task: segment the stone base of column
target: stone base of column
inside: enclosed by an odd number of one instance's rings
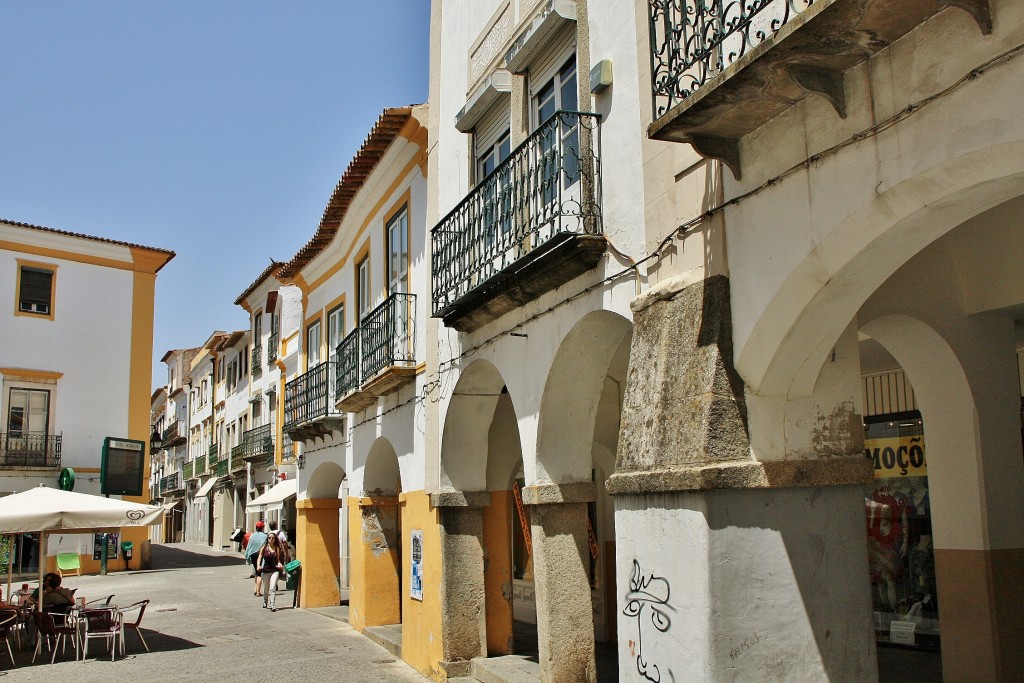
[[[596,679],[595,649],[591,590],[585,567],[587,548],[587,502],[535,504],[530,507],[534,555],[535,582],[537,605],[537,623],[541,679],[545,683],[593,683]]]
[[[864,526],[863,491],[858,485],[782,489],[736,489],[615,496],[616,517],[620,681],[646,676],[662,681],[791,680],[877,680]]]
[[[441,558],[442,565],[440,591],[443,660],[440,665],[451,675],[466,675],[470,662],[474,657],[486,656],[486,626],[483,540],[484,528],[483,507],[490,504],[490,495],[485,492],[445,492],[431,495],[431,505],[439,510]]]

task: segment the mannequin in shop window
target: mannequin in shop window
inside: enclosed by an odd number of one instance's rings
[[[869,563],[872,583],[876,585],[880,601],[883,606],[895,611],[898,603],[897,580],[903,572],[904,559],[908,554],[909,532],[909,515],[907,499],[885,486],[873,492],[865,501],[868,524]]]

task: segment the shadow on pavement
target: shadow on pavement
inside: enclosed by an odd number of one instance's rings
[[[189,650],[203,646],[197,643],[149,629],[143,628],[143,633],[151,653]],[[12,647],[16,668],[47,665],[51,664],[52,651],[45,647],[32,664],[33,649],[25,645],[24,649],[18,648],[12,641]],[[126,632],[125,657],[117,651],[115,661],[148,655],[137,635]],[[89,653],[84,662],[110,662],[110,650],[106,644],[94,644],[89,646]],[[76,651],[71,645],[63,645],[57,652],[56,663],[76,660]],[[10,660],[4,651],[1,666],[8,667]]]
[[[195,551],[186,547],[169,544],[153,544],[151,570],[160,570],[195,567],[232,566],[245,565],[244,558],[240,555],[233,555],[220,553],[210,554]]]

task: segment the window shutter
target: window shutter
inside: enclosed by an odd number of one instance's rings
[[[20,303],[20,310],[27,311],[49,313],[53,273],[49,271],[25,266],[21,270]]]

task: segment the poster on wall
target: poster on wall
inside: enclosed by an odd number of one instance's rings
[[[62,553],[72,553],[82,555],[88,555],[90,552],[90,546],[93,540],[89,534],[64,534],[52,533],[46,537],[47,545],[46,554],[53,556]]]
[[[106,535],[107,539],[107,557],[109,561],[118,557],[119,543],[119,534],[115,533],[110,533]],[[101,556],[103,539],[104,534],[95,532],[93,542],[93,560],[101,560]]]
[[[422,581],[423,575],[422,551],[423,535],[422,530],[411,530],[411,571],[410,594],[413,599],[423,601],[423,585]]]

